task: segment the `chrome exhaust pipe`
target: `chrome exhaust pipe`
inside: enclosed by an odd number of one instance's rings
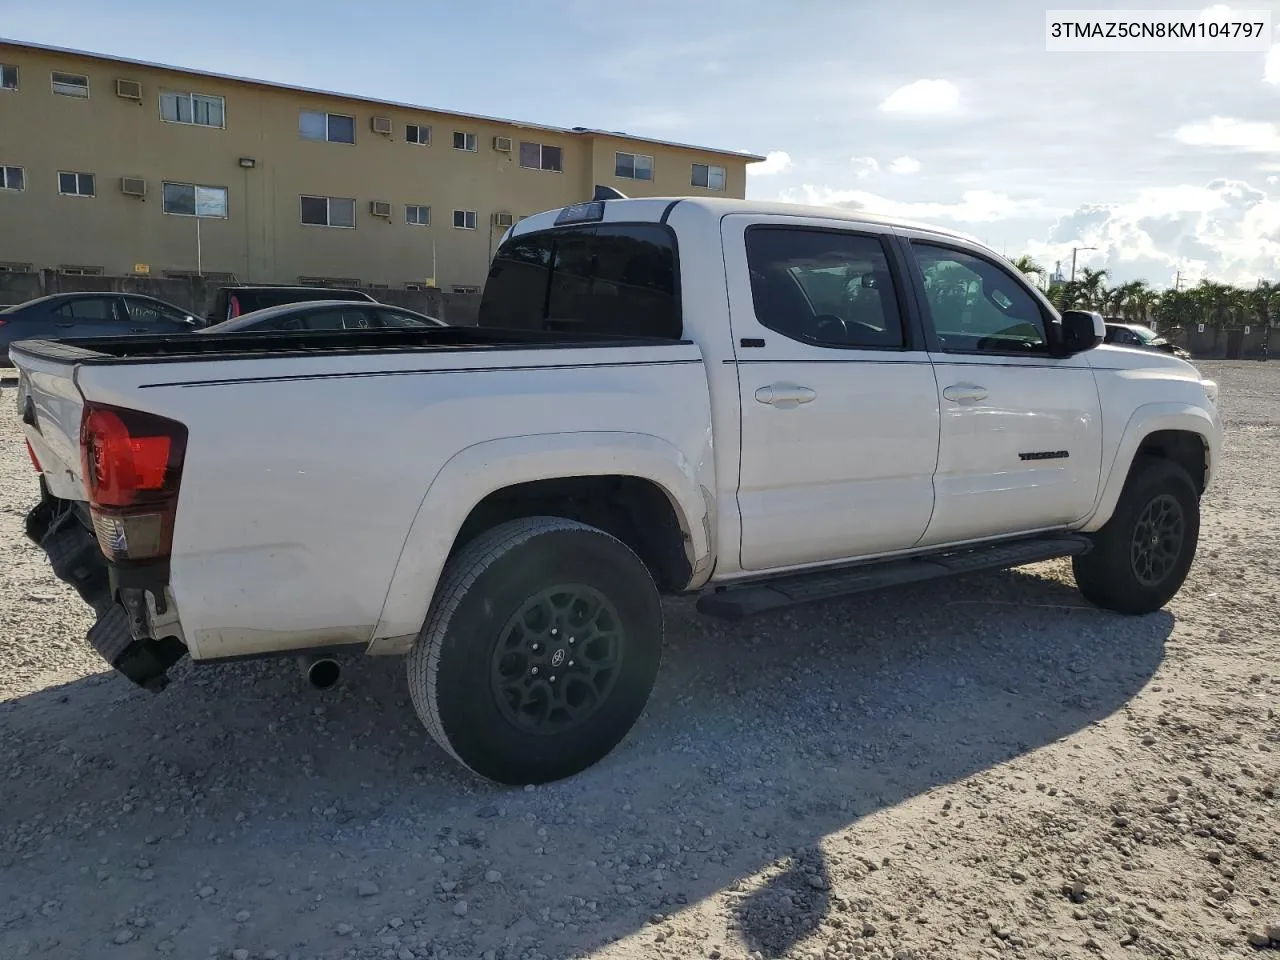
[[[303,656],[298,659],[304,677],[311,686],[317,689],[327,689],[336,684],[340,676],[341,670],[337,661],[329,657],[321,656]]]

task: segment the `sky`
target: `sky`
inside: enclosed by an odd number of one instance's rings
[[[1079,265],[1107,269],[1113,283],[1142,278],[1159,287],[1206,278],[1252,286],[1259,278],[1280,279],[1280,10],[1269,53],[1050,53],[1045,50],[1045,5],[1018,0],[942,0],[655,0],[623,5],[584,0],[353,3],[348,0],[224,0],[215,6],[183,0],[134,0],[125,18],[116,6],[88,0],[43,4],[10,0],[0,27],[5,37],[455,110],[565,126],[585,126],[767,155],[769,161],[749,168],[747,197],[855,207],[939,224],[974,236],[1012,257],[1026,252],[1069,273],[1072,247],[1097,247],[1078,253]],[[1202,10],[1206,5],[1162,0],[1160,8]],[[1137,5],[1093,0],[1091,10]]]

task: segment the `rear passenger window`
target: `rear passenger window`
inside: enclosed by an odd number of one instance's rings
[[[512,238],[500,248],[492,264],[480,307],[479,326],[674,339],[681,337],[682,329],[676,274],[678,257],[669,231],[659,224],[601,224]]]
[[[903,327],[888,261],[880,239],[871,236],[801,228],[763,226],[749,229],[746,236],[747,256],[755,315],[762,325],[788,338],[821,346],[844,348],[901,348],[904,344]]]
[[[71,300],[58,307],[56,312],[62,316],[78,319],[103,320],[115,320],[111,298],[98,298],[80,298]]]

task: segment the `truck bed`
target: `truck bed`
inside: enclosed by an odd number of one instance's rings
[[[35,340],[16,342],[11,349],[14,354],[56,362],[93,365],[258,359],[270,357],[318,355],[333,356],[447,350],[494,350],[672,345],[690,343],[684,340],[610,336],[582,333],[470,327],[432,327],[377,330],[240,332],[216,334],[139,335],[85,339]]]
[[[701,351],[689,341],[475,328],[382,331],[255,333],[23,342],[11,349],[19,370],[18,404],[28,440],[42,467],[48,493],[62,502],[85,500],[80,432],[85,407],[125,409],[177,421],[188,431],[167,582],[154,592],[182,614],[183,641],[195,660],[404,637],[420,629],[438,570],[468,512],[492,490],[549,477],[612,475],[636,458],[656,460],[681,473],[684,490],[711,489],[707,379]]]

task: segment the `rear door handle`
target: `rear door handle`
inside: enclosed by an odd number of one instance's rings
[[[974,404],[986,399],[988,395],[986,388],[979,385],[967,383],[962,383],[946,387],[942,392],[945,399],[960,404]]]
[[[800,385],[789,383],[779,383],[758,388],[754,395],[757,401],[764,404],[768,404],[780,409],[790,409],[813,401],[816,397],[816,393],[813,389]]]
[[[144,327],[135,327],[131,328],[131,332],[142,333],[148,332],[148,328]]]
[[[54,325],[60,328],[72,328],[75,324],[72,322],[58,322]]]

